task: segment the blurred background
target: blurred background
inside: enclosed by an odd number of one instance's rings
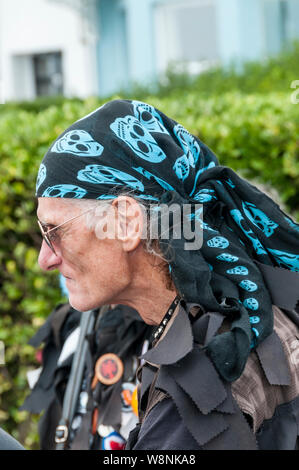
[[[84,98],[93,95],[107,96],[119,91],[131,89],[132,85],[151,86],[162,78],[169,67],[193,75],[219,64],[226,66],[232,63],[239,67],[246,61],[261,61],[280,52],[295,39],[299,37],[299,0],[25,0],[1,0],[1,48],[2,70],[1,75],[4,101],[31,99],[41,96],[61,95]]]
[[[39,164],[50,143],[68,126],[109,99],[118,97],[139,99],[150,103],[183,125],[207,144],[217,154],[221,164],[229,166],[256,185],[261,185],[295,221],[299,219],[299,42],[299,0],[0,0],[0,215],[0,339],[5,347],[5,361],[0,367],[0,425],[30,449],[38,449],[37,422],[39,418],[19,409],[29,391],[26,375],[28,371],[40,367],[41,357],[27,343],[57,304],[67,300],[61,295],[57,273],[42,273],[36,263],[41,240],[36,222],[35,182]]]

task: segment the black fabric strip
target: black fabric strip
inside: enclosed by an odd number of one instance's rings
[[[266,284],[271,294],[273,304],[281,308],[284,308],[290,310],[294,310],[299,302],[299,273],[295,272],[282,268],[275,267],[256,262],[261,271],[264,278]]]
[[[174,379],[187,395],[191,397],[193,401],[203,414],[208,414],[225,400],[226,396],[226,392],[222,382],[219,377],[211,361],[206,355],[204,351],[200,351],[198,348],[194,348],[186,357],[173,366],[167,366],[167,370]]]
[[[215,335],[222,324],[224,319],[224,316],[218,313],[214,312],[210,312],[205,314],[195,321],[192,326],[192,330],[194,335],[194,339],[200,344],[204,345],[208,344],[212,337]]]
[[[227,383],[223,383],[223,385],[226,391],[226,398],[223,403],[216,407],[216,411],[218,411],[222,413],[226,413],[231,414],[235,412],[238,407],[233,398],[231,390],[231,385]]]
[[[53,400],[55,396],[55,391],[53,388],[49,388],[45,389],[41,386],[36,386],[33,390],[31,394],[27,396],[23,404],[19,409],[21,411],[26,410],[32,412],[30,413],[38,414],[48,407]],[[50,378],[53,378],[52,374]]]
[[[142,378],[140,392],[140,400],[142,403],[143,398],[148,390],[154,378],[156,372],[152,367],[147,364],[145,364],[142,368]]]
[[[68,314],[74,312],[74,311],[69,304],[66,304],[62,306],[62,307],[55,311],[51,320],[52,329],[56,346],[60,348],[61,346],[60,332],[63,324]]]
[[[275,331],[269,336],[256,348],[256,352],[268,381],[272,385],[290,385],[291,381],[290,373],[283,348],[280,340],[276,332]]]
[[[202,446],[227,429],[228,425],[221,414],[212,412],[208,415],[203,415],[190,398],[177,384],[167,371],[165,367],[162,367],[160,371],[156,386],[166,392],[171,396],[186,427],[193,436],[200,446]]]
[[[101,408],[101,413],[99,417],[99,424],[108,425],[112,426],[118,431],[120,423],[121,409],[122,404],[121,403],[120,397],[122,389],[121,386],[121,381],[119,381],[112,387],[107,387],[107,391],[110,391],[109,395],[110,395],[109,399],[104,401],[106,402],[105,408]]]
[[[176,316],[166,335],[154,348],[149,350],[141,356],[141,358],[151,363],[160,365],[161,364],[174,364],[191,351],[193,346],[193,338],[191,326],[186,312],[182,306],[179,306],[179,311]]]
[[[51,318],[53,314],[53,312],[47,319],[46,321],[41,327],[35,334],[27,343],[35,348],[36,348],[40,346],[40,344],[48,338],[51,332]]]
[[[225,421],[226,421],[228,425],[228,429],[222,433],[214,439],[204,445],[203,448],[205,450],[258,450],[256,439],[240,409],[236,405],[236,411],[234,414],[230,414],[225,417]]]

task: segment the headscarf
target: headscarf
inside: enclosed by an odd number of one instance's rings
[[[220,165],[214,153],[200,140],[191,134],[181,125],[150,105],[139,101],[115,100],[107,103],[89,115],[76,122],[60,135],[47,152],[40,166],[36,188],[36,197],[54,197],[103,200],[117,197],[118,193],[130,190],[141,201],[152,201],[158,204],[202,204],[201,214],[193,213],[194,218],[202,216],[203,244],[199,250],[184,250],[184,237],[177,239],[170,231],[170,239],[159,243],[166,257],[170,251],[169,268],[172,279],[180,295],[185,301],[198,303],[207,311],[219,312],[227,317],[231,326],[229,331],[216,335],[207,346],[207,351],[221,376],[229,381],[235,380],[241,375],[250,351],[261,343],[273,330],[273,319],[271,298],[255,260],[271,266],[276,266],[299,272],[299,226],[279,208],[275,202],[254,186],[237,175],[232,169]]]

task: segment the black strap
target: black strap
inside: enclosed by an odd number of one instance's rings
[[[81,316],[80,325],[80,333],[77,347],[73,358],[71,370],[64,397],[62,413],[61,419],[56,429],[56,434],[55,438],[56,446],[56,450],[63,450],[67,448],[69,435],[69,426],[73,419],[82,382],[85,364],[85,359],[88,347],[87,335],[91,333],[93,329],[95,320],[95,311],[91,310],[92,311],[83,312]]]
[[[296,309],[297,304],[299,301],[299,273],[282,268],[266,265],[256,261],[257,264],[263,276],[265,282],[271,295],[273,304],[281,308],[286,309],[291,311]]]
[[[87,347],[84,359],[84,377],[81,382],[85,382],[84,389],[88,395],[88,399],[85,412],[81,418],[81,422],[80,426],[71,442],[69,446],[71,450],[89,450],[90,446],[91,425],[92,421],[92,416],[94,409],[94,400],[92,388],[91,389],[93,374],[94,374],[93,359],[91,349],[90,347]],[[99,316],[106,312],[104,308],[99,311]],[[82,386],[78,392],[78,393],[79,395],[82,390]],[[94,324],[97,325],[97,319]],[[88,340],[87,334],[86,339]]]

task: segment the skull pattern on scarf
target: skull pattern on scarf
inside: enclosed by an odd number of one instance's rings
[[[191,134],[181,125],[147,103],[127,100],[114,100],[73,124],[52,145],[43,159],[37,179],[36,197],[53,197],[99,199],[115,198],[119,192],[129,189],[137,199],[169,204],[202,204],[202,215],[203,244],[199,250],[184,250],[184,240],[173,237],[160,243],[161,248],[167,258],[170,246],[172,255],[169,259],[169,270],[174,283],[181,297],[188,302],[197,302],[207,311],[221,312],[232,322],[230,331],[215,336],[207,346],[207,351],[221,376],[229,381],[237,380],[243,370],[249,353],[273,331],[273,320],[271,299],[258,267],[254,261],[299,272],[299,252],[298,225],[282,212],[276,203],[254,186],[236,174],[232,169],[220,165],[216,156],[201,140]]]

